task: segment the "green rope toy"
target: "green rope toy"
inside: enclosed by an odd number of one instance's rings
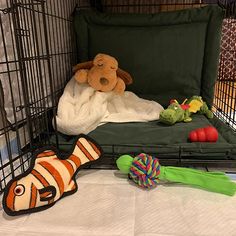
[[[232,182],[229,177],[222,172],[205,172],[189,168],[175,167],[169,167],[161,166],[157,158],[151,156],[143,153],[142,153],[137,156],[133,158],[129,155],[123,155],[118,158],[116,162],[117,166],[122,173],[129,174],[132,180],[136,183],[141,187],[146,188],[153,188],[162,180],[173,182],[186,184],[190,185],[214,192],[220,193],[231,196],[235,195],[236,189],[236,183]]]

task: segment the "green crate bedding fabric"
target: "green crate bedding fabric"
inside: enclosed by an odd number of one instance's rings
[[[155,121],[143,123],[136,123],[132,122],[128,123],[110,123],[100,126],[89,134],[89,136],[98,142],[106,154],[121,153],[152,153],[165,158],[179,158],[177,157],[187,158],[192,157],[201,159],[205,157],[208,159],[227,159],[229,158],[236,159],[236,134],[226,125],[221,121],[215,117],[209,120],[204,115],[195,115],[192,122],[188,123],[177,123],[172,126],[167,126]],[[219,137],[217,143],[189,143],[187,140],[188,135],[191,130],[210,125],[215,126],[219,133]],[[64,135],[60,135],[59,138],[60,148],[65,151],[69,151],[76,137],[71,137]],[[50,140],[55,144],[55,139]]]
[[[217,76],[217,69],[219,54],[221,28],[224,12],[219,6],[208,6],[207,7],[171,12],[167,12],[155,14],[112,14],[100,13],[92,11],[79,11],[75,13],[74,21],[78,50],[78,56],[80,61],[86,61],[92,59],[98,52],[109,54],[118,59],[121,68],[129,72],[134,77],[134,82],[128,89],[142,97],[148,97],[159,102],[162,106],[167,106],[172,97],[180,101],[193,95],[201,95],[206,102],[211,106],[213,99],[214,86]]]
[[[134,83],[127,88],[139,96],[147,99],[154,100],[166,107],[169,103],[170,99],[174,98],[180,101],[195,95],[201,95],[208,105],[212,105],[214,93],[214,86],[217,76],[221,29],[224,12],[219,6],[208,6],[201,8],[154,14],[109,14],[83,10],[75,12],[74,21],[78,50],[78,58],[80,62],[90,60],[98,53],[105,53],[116,57],[120,63],[120,67],[126,70],[133,76]],[[110,123],[100,126],[89,135],[101,145],[105,153],[137,153],[142,152],[155,153],[169,157],[185,157],[223,159],[232,158],[236,159],[236,134],[222,122],[216,118],[209,120],[201,115],[195,115],[191,123],[179,123],[172,126],[166,126],[156,121],[144,123],[126,123],[116,124]],[[203,127],[208,125],[213,125],[219,130],[219,138],[217,143],[191,143],[187,142],[188,133],[195,128]],[[58,139],[62,149],[66,150],[73,138],[63,135]]]

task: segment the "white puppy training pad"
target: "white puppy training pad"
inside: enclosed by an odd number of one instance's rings
[[[87,84],[79,84],[73,77],[67,84],[59,101],[56,119],[57,125],[57,129],[64,134],[73,135],[77,135],[81,133],[87,134],[93,130],[98,126],[108,122],[114,122],[118,123],[125,122],[145,122],[159,119],[159,115],[163,108],[161,105],[154,101],[151,101],[140,98],[133,93],[126,90],[123,95],[118,95],[113,92],[100,92],[95,90]]]
[[[194,235],[215,236],[234,236],[236,231],[236,197],[231,197],[181,185],[173,184],[161,185],[154,189],[149,191],[141,189],[129,182],[124,175],[120,175],[117,171],[103,170],[85,170],[79,172],[78,179],[79,189],[75,194],[64,198],[57,203],[51,208],[44,211],[28,215],[24,215],[16,217],[9,217],[1,209],[0,220],[0,235],[9,236],[27,236],[31,235],[60,236],[119,236],[190,236]]]

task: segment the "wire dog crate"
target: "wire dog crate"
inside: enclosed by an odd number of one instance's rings
[[[4,189],[8,181],[17,175],[26,171],[30,161],[31,154],[35,149],[51,142],[50,136],[54,135],[58,146],[56,122],[53,129],[51,124],[52,119],[56,114],[58,101],[63,91],[65,85],[72,75],[72,67],[76,62],[76,44],[74,38],[72,23],[72,14],[75,8],[95,8],[99,11],[114,13],[118,12],[135,13],[153,13],[163,11],[171,11],[202,6],[206,4],[219,4],[226,9],[225,19],[223,25],[221,49],[218,78],[215,88],[215,97],[212,111],[235,131],[236,127],[236,7],[235,1],[215,1],[183,0],[179,1],[173,0],[163,0],[159,1],[151,0],[102,0],[98,1],[80,0],[70,0],[66,1],[60,0],[6,0],[0,2],[0,36],[1,40],[0,79],[0,193]]]

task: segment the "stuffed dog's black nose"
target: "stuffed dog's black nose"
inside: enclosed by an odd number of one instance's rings
[[[103,77],[100,78],[100,83],[103,85],[107,85],[109,82],[110,81]]]

